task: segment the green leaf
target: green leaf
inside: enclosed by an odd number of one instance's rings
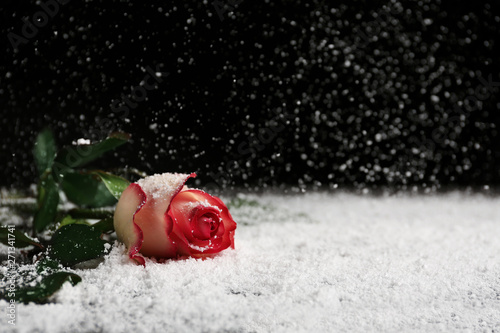
[[[94,208],[108,206],[115,204],[117,200],[110,192],[103,181],[98,176],[87,173],[74,172],[66,174],[61,184],[61,186],[68,199],[75,204]]]
[[[36,271],[39,275],[44,274],[42,275],[47,275],[51,273],[53,273],[57,271],[62,267],[58,261],[48,258],[46,258],[46,257],[35,263]]]
[[[50,223],[54,222],[57,212],[57,208],[59,201],[59,195],[58,186],[52,177],[51,173],[45,173],[42,177],[39,182],[38,191],[38,197],[37,202],[38,204],[37,211],[34,218],[34,227],[37,232],[43,231]]]
[[[114,132],[107,138],[94,144],[74,146],[64,148],[57,156],[56,161],[58,165],[62,165],[74,168],[82,166],[98,158],[105,153],[122,145],[130,139],[130,134],[119,132]]]
[[[123,191],[130,185],[129,181],[121,177],[114,175],[110,173],[99,171],[92,172],[99,176],[111,194],[117,199],[119,199]]]
[[[68,211],[68,214],[77,219],[102,219],[110,217],[114,216],[113,215],[114,210],[110,209],[102,208],[76,208]]]
[[[34,240],[29,237],[22,232],[11,227],[0,227],[0,242],[11,247],[22,248],[33,245],[43,249],[43,247],[41,244]]]
[[[50,257],[57,260],[66,266],[71,266],[81,262],[97,258],[104,254],[106,242],[101,239],[102,232],[101,231],[90,226],[79,224],[69,224],[57,230],[52,237],[49,252]]]
[[[52,132],[48,129],[44,129],[38,135],[33,148],[33,153],[35,162],[40,176],[44,174],[45,171],[51,168],[53,162],[57,152],[55,141]]]
[[[72,215],[66,215],[62,220],[59,226],[59,228],[60,228],[66,225],[75,224],[80,224],[89,225],[89,224],[86,220],[80,219],[76,219],[71,216]]]
[[[69,281],[73,286],[81,281],[81,277],[73,273],[65,272],[57,272],[50,275],[43,277],[39,283],[34,286],[28,286],[21,288],[15,292],[15,297],[16,301],[24,303],[34,302],[37,303],[42,303],[46,301],[48,297],[49,297],[59,290],[66,281]]]
[[[99,230],[103,233],[109,233],[115,231],[114,227],[113,218],[114,217],[109,217],[104,219],[92,225],[95,229]]]

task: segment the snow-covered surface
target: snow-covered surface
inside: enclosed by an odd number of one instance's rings
[[[300,332],[363,332],[367,331],[408,332],[499,331],[500,325],[500,199],[474,195],[450,194],[441,196],[411,197],[378,197],[316,193],[297,196],[262,195],[249,197],[267,206],[244,206],[230,210],[239,224],[236,233],[236,249],[226,251],[216,259],[172,261],[164,263],[146,262],[146,269],[130,262],[123,247],[116,247],[98,269],[78,271],[84,280],[74,288],[67,283],[54,299],[55,303],[43,305],[18,305],[18,325],[13,329],[3,317],[0,326],[2,332]],[[5,310],[6,303],[1,300],[0,307]]]

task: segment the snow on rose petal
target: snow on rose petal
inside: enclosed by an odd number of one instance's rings
[[[189,189],[184,184],[191,177],[196,177],[196,174],[164,173],[146,177],[130,185],[123,193],[117,205],[114,216],[114,226],[119,240],[127,246],[129,257],[141,264],[145,263],[143,256],[161,258],[174,258],[187,256],[201,258],[212,256],[229,247],[234,248],[234,233],[237,225],[232,218],[226,206],[220,199],[200,190]]]

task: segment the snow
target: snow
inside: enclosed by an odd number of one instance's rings
[[[73,145],[87,145],[91,144],[91,140],[83,138],[79,138],[78,140],[72,142]]]
[[[151,196],[155,199],[170,198],[182,187],[184,183],[190,176],[190,174],[174,173],[165,173],[161,174],[156,174],[141,179],[136,182],[141,188],[147,196]]]
[[[189,212],[190,212],[194,209],[199,208],[197,207],[211,208],[217,211],[222,212],[222,209],[215,205],[211,205],[208,201],[207,199],[203,200],[190,202],[186,202],[182,207],[184,213]]]
[[[8,325],[6,317],[1,321],[1,332],[312,332],[390,331],[419,332],[500,331],[500,241],[500,198],[459,193],[427,196],[363,196],[347,194],[307,193],[303,195],[244,195],[244,200],[255,200],[262,205],[245,205],[231,208],[232,215],[239,224],[235,234],[236,250],[225,250],[219,257],[202,261],[193,259],[158,263],[148,259],[145,268],[130,262],[123,246],[116,246],[97,269],[77,270],[83,281],[73,288],[68,282],[54,298],[55,303],[40,305],[17,305],[18,323],[15,328]],[[6,301],[0,301],[0,308],[5,309]]]

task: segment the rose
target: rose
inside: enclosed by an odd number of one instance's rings
[[[116,207],[114,218],[114,226],[119,240],[127,246],[129,257],[145,266],[144,256],[160,258],[174,258],[186,256],[198,258],[210,257],[229,247],[234,248],[234,232],[237,226],[224,203],[219,198],[210,195],[200,190],[187,188],[184,184],[190,177],[196,177],[196,174],[163,173],[147,177],[129,185],[122,194]]]

